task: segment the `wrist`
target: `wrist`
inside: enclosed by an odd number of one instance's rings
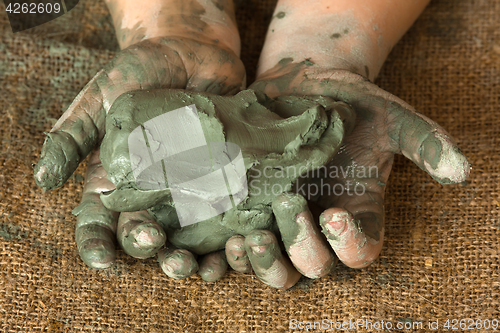
[[[429,0],[417,0],[410,2],[395,0],[372,0],[368,1],[354,0],[338,0],[333,2],[328,0],[313,0],[309,1],[293,0],[279,0],[269,28],[259,64],[258,75],[273,67],[284,58],[289,58],[298,63],[307,59],[322,69],[332,68],[347,70],[365,76],[372,80],[376,77],[386,58],[392,48],[411,25],[425,7]]]
[[[185,3],[181,1],[165,0],[149,0],[145,3],[134,0],[105,0],[112,17],[118,41],[121,49],[125,48],[142,40],[160,37],[178,37],[191,39],[202,43],[213,44],[231,51],[239,56],[240,52],[240,41],[234,14],[234,6],[231,0],[223,1],[217,4],[211,1],[201,0],[194,2]]]

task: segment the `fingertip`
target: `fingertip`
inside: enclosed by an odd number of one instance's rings
[[[274,246],[278,246],[276,237],[273,233],[267,230],[255,230],[245,237],[245,246],[247,253],[251,252],[255,255],[261,255],[266,251],[265,247],[269,245]]]
[[[420,155],[422,158],[425,169],[432,177],[442,184],[454,184],[463,182],[468,178],[471,168],[467,159],[456,145],[452,142],[451,138],[442,133],[436,132],[427,138],[422,144],[420,148]]]
[[[115,262],[116,258],[116,252],[115,245],[105,240],[101,239],[97,239],[88,239],[82,242],[79,247],[79,254],[82,260],[86,264],[92,268],[103,269],[108,268]]]
[[[241,235],[233,235],[226,243],[225,250],[227,261],[230,267],[234,270],[241,273],[250,273],[252,270],[250,262],[245,249],[245,237]]]
[[[153,257],[158,252],[160,248],[164,246],[166,241],[166,235],[162,227],[153,221],[129,220],[126,213],[120,214],[120,218],[117,230],[117,237],[120,244],[125,253],[135,258],[143,259]]]
[[[287,228],[296,231],[292,235],[284,236],[282,231],[283,240],[291,261],[298,271],[303,275],[310,278],[315,279],[319,278],[328,274],[335,265],[336,261],[332,251],[321,236],[316,226],[312,216],[308,209],[296,215],[294,219],[289,221],[291,225]]]
[[[320,219],[320,223],[326,236],[328,241],[340,260],[349,267],[354,268],[362,268],[367,266],[377,259],[382,248],[384,232],[382,221],[373,220],[379,218],[373,214],[362,214],[356,219],[349,211],[339,208],[331,208],[326,210]],[[377,237],[372,238],[367,236],[367,231],[371,236],[374,232],[374,229],[379,229]],[[363,230],[362,225],[366,226],[367,230]],[[373,224],[376,228],[370,228]]]
[[[193,254],[186,250],[182,249],[178,249],[172,250],[173,249],[163,248],[158,254],[158,260],[162,269],[166,275],[172,278],[177,280],[186,278],[192,275],[198,271],[199,267],[197,262]]]
[[[284,244],[290,259],[296,269],[302,274],[311,278],[319,278],[329,273],[335,264],[334,257],[332,252],[322,238],[315,224],[307,202],[303,196],[293,193],[283,193],[274,200],[272,206],[281,235]]]
[[[224,250],[211,253],[204,256],[199,266],[199,273],[203,280],[207,282],[213,282],[223,277],[227,270],[228,264],[225,254]]]
[[[35,183],[45,191],[54,189],[62,186],[73,173],[79,165],[80,159],[79,151],[75,141],[69,134],[62,132],[48,133],[42,148],[41,156],[34,169],[34,173]]]
[[[261,281],[272,287],[280,289],[287,289],[293,286],[299,279],[301,275],[293,266],[288,258],[283,256],[276,238],[272,232],[265,230],[255,230],[246,236],[245,243],[246,250],[254,271]]]
[[[346,225],[346,221],[353,218],[351,213],[344,209],[335,207],[333,207],[324,211],[320,216],[320,224],[323,229],[323,232],[328,239],[338,239],[339,235],[344,231]]]

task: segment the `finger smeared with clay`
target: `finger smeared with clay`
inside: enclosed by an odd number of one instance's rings
[[[119,217],[116,235],[119,243],[124,252],[133,257],[143,259],[152,257],[166,244],[166,235],[163,229],[159,224],[155,222],[147,211],[139,211],[135,212],[122,212]]]
[[[183,279],[193,275],[198,271],[199,267],[198,263],[196,259],[192,253],[184,249],[177,249],[170,247],[163,247],[158,253],[157,259],[162,269],[166,275],[172,278],[177,279]]]
[[[254,230],[245,238],[245,248],[254,271],[260,280],[272,287],[282,289],[287,289],[293,286],[299,279],[301,275],[295,268],[287,257],[283,255],[278,242],[274,234],[267,230]]]
[[[279,98],[274,100],[248,90],[231,97],[224,97],[203,93],[194,93],[178,90],[155,90],[147,92],[139,91],[125,94],[116,101],[109,112],[106,125],[106,135],[101,146],[101,158],[108,173],[108,177],[115,185],[117,189],[100,194],[105,206],[115,211],[133,211],[147,209],[166,230],[170,241],[174,246],[202,254],[223,249],[227,240],[235,234],[246,235],[256,229],[278,230],[273,218],[271,204],[277,195],[292,189],[292,185],[301,175],[326,164],[337,152],[348,129],[352,128],[353,114],[348,106],[320,96]],[[180,153],[193,142],[203,142],[204,138],[215,156],[214,143],[231,143],[240,147],[248,195],[236,197],[241,193],[233,193],[232,200],[241,200],[232,208],[213,217],[181,228],[175,212],[185,203],[190,218],[196,219],[205,202],[215,202],[210,192],[195,191],[186,188],[182,191],[195,193],[190,202],[174,203],[171,185],[168,180],[172,170],[181,170],[184,174],[171,176],[185,179],[197,175],[203,162],[203,152],[196,150],[198,158],[191,161],[178,159]],[[162,117],[195,104],[201,133],[189,132],[190,121],[176,123],[180,130],[167,126],[170,130],[160,124]],[[131,153],[130,137],[135,137],[142,146],[144,152],[151,150],[152,159],[148,153],[139,159]],[[148,175],[139,183],[135,167],[149,158],[156,161],[158,165],[149,162],[140,170]],[[169,148],[176,160],[171,161],[155,159],[155,155],[167,154]],[[162,147],[161,142],[182,142],[175,146]],[[158,169],[160,174],[147,173],[148,167]],[[283,170],[282,176],[270,171],[275,169]],[[154,184],[164,183],[159,187],[150,187]],[[235,183],[230,183],[229,187],[235,189]],[[175,132],[174,138],[167,135]],[[168,170],[167,165],[175,166]],[[187,117],[193,116],[188,112]]]
[[[354,268],[362,268],[372,263],[378,256],[382,248],[384,231],[383,228],[378,236],[377,234],[377,239],[367,236],[360,225],[360,221],[355,219],[351,213],[344,209],[338,208],[329,208],[320,217],[320,224],[328,241],[340,260],[349,267]]]
[[[470,172],[470,165],[452,138],[440,125],[418,112],[411,106],[399,98],[385,91],[361,76],[345,70],[338,70],[324,69],[302,62],[296,63],[290,58],[282,61],[261,76],[250,88],[261,91],[272,97],[287,95],[307,94],[328,96],[334,99],[343,101],[351,106],[357,115],[357,121],[356,128],[346,140],[352,139],[359,146],[359,150],[368,149],[391,154],[399,153],[404,155],[442,184],[454,184],[462,182],[467,178]]]
[[[272,206],[276,219],[285,247],[290,259],[301,274],[310,278],[318,278],[328,274],[334,265],[336,260],[330,249],[324,244],[323,239],[309,210],[307,202],[301,195],[292,193],[286,193],[279,196],[273,201]]]
[[[106,208],[102,203],[99,196],[101,192],[112,190],[114,186],[106,177],[105,171],[101,164],[99,157],[99,150],[95,150],[92,154],[89,161],[85,179],[85,185],[83,191],[82,199],[78,207],[73,210],[73,214],[77,216],[77,221],[75,231],[75,236],[77,245],[81,259],[89,266],[93,268],[107,268],[111,266],[115,260],[116,256],[116,233],[118,214]]]
[[[213,252],[208,254],[203,257],[199,265],[199,270],[198,272],[204,281],[209,282],[213,282],[223,277],[227,270],[228,264],[224,249],[219,251]]]
[[[225,253],[226,251],[226,256],[229,266],[234,270],[241,273],[251,273],[252,269],[245,247],[245,237],[241,235],[234,235],[226,241]]]

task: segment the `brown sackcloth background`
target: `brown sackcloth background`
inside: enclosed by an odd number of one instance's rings
[[[242,275],[231,272],[219,282],[207,284],[198,276],[181,281],[170,280],[153,260],[136,260],[120,252],[115,266],[107,270],[90,270],[79,258],[74,240],[75,219],[71,213],[81,197],[84,167],[80,167],[63,188],[45,194],[34,185],[32,164],[37,161],[44,135],[84,85],[118,50],[106,6],[99,0],[81,0],[76,8],[61,18],[26,32],[12,33],[2,4],[0,15],[0,134],[2,142],[0,150],[0,332],[288,332],[291,318],[301,321],[345,321],[363,319],[373,322],[387,321],[413,324],[423,320],[426,333],[428,320],[438,320],[441,332],[446,319],[500,319],[500,286],[499,265],[500,243],[500,0],[434,0],[413,27],[394,48],[376,83],[405,100],[442,125],[454,136],[474,167],[466,185],[441,186],[402,156],[397,157],[387,188],[386,209],[386,240],[380,259],[366,269],[356,270],[340,265],[328,276],[318,280],[303,279],[290,291],[280,291],[267,287],[252,275]],[[259,52],[275,1],[241,0],[237,10],[245,60],[251,83]]]

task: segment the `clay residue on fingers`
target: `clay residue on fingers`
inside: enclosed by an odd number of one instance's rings
[[[422,150],[421,154],[424,165],[428,173],[439,182],[443,184],[454,184],[462,182],[469,176],[470,170],[470,165],[465,157],[456,146],[456,145],[451,142],[448,137],[439,132],[435,132],[433,137],[428,137],[421,146]]]
[[[355,220],[351,213],[337,208],[331,208],[328,210],[337,210],[333,213],[323,214],[320,218],[320,223],[323,229],[323,233],[327,236],[328,241],[340,260],[348,266],[352,268],[361,268],[367,266],[377,258],[382,248],[383,242],[384,229],[381,230],[379,240],[375,240],[366,236],[361,227],[359,220]]]
[[[273,234],[267,231],[261,231],[257,230],[246,238],[245,245],[254,271],[263,282],[275,288],[286,289],[294,285],[300,277],[300,275],[286,258],[282,254],[276,239]]]
[[[48,133],[43,146],[40,159],[35,167],[34,172],[35,180],[36,184],[46,190],[54,189],[63,185],[76,169],[80,161],[80,157],[78,153],[78,148],[72,137],[65,133]]]
[[[310,212],[306,211],[297,215],[294,222],[299,226],[299,232],[296,238],[286,251],[297,270],[305,276],[315,279],[321,277],[330,272],[335,263],[334,257],[330,251],[326,246],[323,239],[319,234],[314,224],[315,223]]]
[[[163,271],[170,277],[176,279],[181,279],[186,278],[192,275],[197,272],[199,267],[197,262],[192,254],[188,251],[184,249],[179,249],[163,248],[158,254],[158,260]]]
[[[225,256],[224,250],[214,252],[207,255],[203,258],[200,264],[199,273],[203,280],[207,282],[213,282],[223,277],[227,269],[228,263]]]

